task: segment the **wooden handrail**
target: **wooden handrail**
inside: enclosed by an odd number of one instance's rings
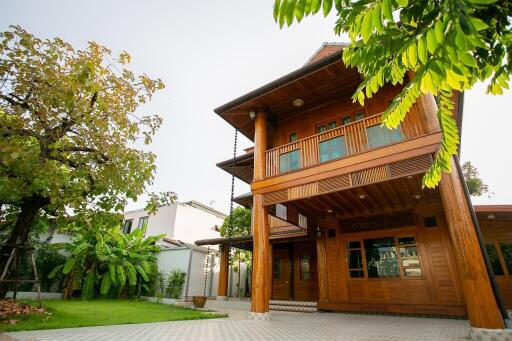
[[[300,150],[299,169],[315,165],[320,164],[319,146],[321,142],[341,136],[345,136],[346,150],[344,157],[364,152],[370,148],[367,133],[367,128],[381,123],[381,113],[379,113],[351,123],[320,133],[277,147],[267,150],[265,154],[266,158],[266,172],[265,177],[269,177],[281,174],[280,169],[280,156],[295,150]],[[417,127],[413,127],[404,131],[402,124],[400,127],[403,139],[405,140],[422,135],[423,131]],[[414,125],[417,120],[412,121],[408,120],[407,125]]]

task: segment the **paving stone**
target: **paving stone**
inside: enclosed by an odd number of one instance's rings
[[[238,311],[230,312],[230,318],[206,320],[182,321],[76,328],[8,333],[7,335],[19,340],[56,341],[70,340],[75,341],[110,341],[114,340],[133,341],[189,340],[321,340],[373,341],[398,340],[443,341],[467,340],[469,325],[466,320],[428,318],[330,313],[303,313],[273,312],[270,321],[248,320],[248,312]]]

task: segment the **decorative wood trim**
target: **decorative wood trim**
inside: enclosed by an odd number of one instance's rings
[[[272,192],[263,194],[263,202],[265,206],[276,204],[299,199],[312,197],[332,192],[340,191],[345,189],[358,187],[370,184],[387,181],[396,178],[425,172],[430,166],[432,162],[432,156],[427,154],[388,164],[370,168],[317,181]]]

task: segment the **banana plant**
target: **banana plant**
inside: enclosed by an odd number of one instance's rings
[[[90,299],[99,293],[104,296],[116,294],[120,295],[124,289],[138,285],[146,291],[151,291],[147,285],[150,275],[155,271],[156,265],[155,254],[161,249],[154,244],[164,235],[145,237],[146,225],[127,234],[122,233],[120,226],[110,226],[100,223],[94,224],[88,224],[83,228],[76,231],[71,242],[64,247],[70,255],[65,264],[56,267],[49,276],[53,277],[61,271],[66,277],[65,296],[69,298],[75,289],[81,289],[81,298]]]

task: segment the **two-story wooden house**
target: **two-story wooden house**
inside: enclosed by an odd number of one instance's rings
[[[389,130],[381,125],[380,116],[401,87],[388,85],[362,107],[350,99],[362,79],[356,70],[345,68],[340,55],[343,45],[325,43],[304,67],[217,108],[215,112],[255,144],[241,156],[221,162],[218,166],[250,184],[252,193],[236,198],[237,202],[252,209],[252,236],[199,242],[200,244],[219,243],[253,250],[251,309],[253,315],[265,315],[269,310],[269,299],[308,301],[316,301],[319,310],[362,312],[376,312],[469,317],[472,327],[503,328],[503,310],[496,298],[481,247],[482,243],[454,158],[451,174],[443,174],[439,188],[422,190],[421,180],[439,147],[441,137],[436,114],[437,108],[434,96],[422,96],[397,130]],[[463,109],[458,105],[454,112],[460,126]],[[224,247],[222,266],[227,264],[228,247]],[[223,297],[223,284],[222,268],[218,294]],[[506,287],[512,284],[510,276],[499,285]],[[506,300],[512,301],[510,289]],[[512,267],[512,259],[506,265]]]

